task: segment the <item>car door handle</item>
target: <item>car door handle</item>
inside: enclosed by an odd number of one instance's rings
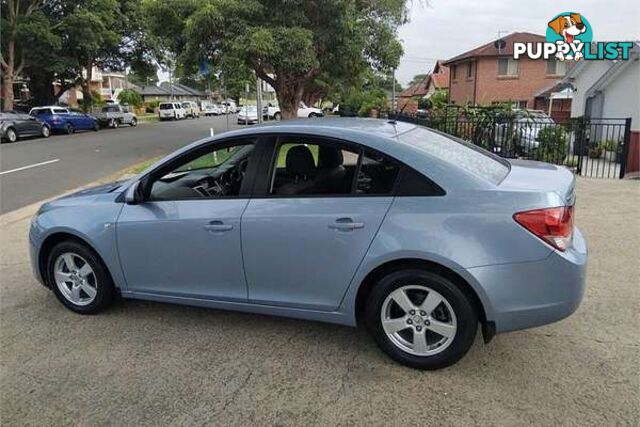
[[[327,226],[331,229],[342,231],[348,231],[353,230],[360,229],[364,228],[364,223],[360,222],[355,222],[350,218],[340,218],[335,221]]]
[[[217,220],[212,220],[214,221],[211,221],[203,227],[206,230],[212,232],[224,232],[229,231],[233,229],[233,225],[229,224],[225,224],[221,221]]]

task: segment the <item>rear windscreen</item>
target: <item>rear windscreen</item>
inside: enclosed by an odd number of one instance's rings
[[[510,170],[509,163],[499,157],[494,155],[483,149],[469,143],[456,139],[451,138],[423,128],[417,127],[409,131],[399,135],[398,139],[402,142],[413,146],[431,155],[483,178],[495,184],[499,184],[506,176]]]
[[[175,107],[171,104],[160,104],[159,109],[164,110],[169,110],[174,108]]]

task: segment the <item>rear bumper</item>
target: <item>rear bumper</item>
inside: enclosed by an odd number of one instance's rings
[[[479,267],[467,269],[483,288],[492,306],[490,320],[495,322],[496,333],[499,333],[545,325],[568,317],[577,309],[582,299],[586,284],[586,273],[587,251],[586,243],[580,231],[575,228],[573,246],[563,253],[554,250],[546,259],[540,261]]]

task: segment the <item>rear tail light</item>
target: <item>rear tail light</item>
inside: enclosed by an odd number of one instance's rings
[[[533,210],[516,213],[513,218],[526,229],[558,250],[563,251],[567,249],[571,243],[573,231],[573,206],[564,206],[551,208]]]

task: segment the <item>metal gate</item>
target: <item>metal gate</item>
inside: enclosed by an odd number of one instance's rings
[[[441,111],[413,114],[403,113],[389,114],[390,118],[415,123],[436,129],[471,142],[503,157],[534,160],[563,165],[582,176],[598,178],[623,178],[629,150],[631,123],[631,118],[574,118],[562,123],[556,122],[543,113],[535,111],[508,111],[486,107],[449,107]]]

